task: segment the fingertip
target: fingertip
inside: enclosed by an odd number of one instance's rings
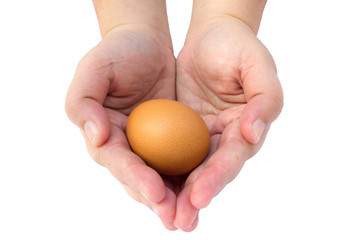
[[[105,111],[101,105],[95,102],[96,103],[87,103],[87,109],[81,112],[79,111],[80,118],[84,118],[79,121],[83,121],[82,128],[86,136],[90,142],[94,147],[99,147],[103,145],[108,139],[110,134],[110,120]]]
[[[165,225],[169,226],[173,225],[172,223],[174,222],[176,210],[176,197],[175,195],[170,189],[166,188],[166,194],[163,200],[156,204],[154,204],[154,208],[156,209],[156,213]]]
[[[253,137],[250,141],[251,143],[256,144],[260,141],[261,138],[266,127],[265,123],[260,119],[256,119],[252,125],[252,133]]]
[[[87,120],[84,125],[83,128],[83,130],[86,136],[90,142],[94,147],[99,147],[103,145],[107,140],[109,136],[110,127],[108,127],[106,123],[104,124],[98,124],[96,123],[92,120]]]
[[[193,223],[189,228],[183,229],[184,232],[191,232],[193,231],[197,228],[199,220],[199,216],[198,214]]]
[[[266,125],[263,120],[259,118],[260,119],[253,120],[253,122],[247,121],[249,122],[244,121],[240,126],[241,132],[243,136],[246,140],[247,141],[252,144],[257,144],[261,139],[266,128]]]
[[[258,95],[249,101],[244,109],[240,118],[240,128],[241,134],[245,139],[248,142],[252,144],[257,144],[262,138],[269,122],[273,121],[273,119],[268,112],[270,111],[269,106],[265,97]]]
[[[166,222],[162,222],[165,228],[170,231],[175,231],[179,229],[177,228],[173,225],[173,223]]]
[[[194,207],[201,209],[208,206],[214,197],[216,197],[224,188],[224,187],[234,179],[240,171],[245,161],[248,157],[247,148],[243,149],[241,139],[236,136],[236,132],[237,124],[235,124],[223,132],[223,140],[218,150],[212,155],[203,171],[199,175],[195,182],[193,183],[193,187],[191,193],[191,201]]]
[[[140,170],[138,171],[146,174],[142,176],[136,175],[133,176],[134,178],[141,179],[140,185],[138,186],[141,193],[148,201],[155,204],[158,203],[162,202],[166,197],[167,196],[167,192],[163,181],[159,174],[154,170],[145,165],[141,166],[138,167],[140,167],[149,168],[144,171]],[[136,182],[136,179],[132,180]]]
[[[209,164],[199,175],[196,180],[193,184],[191,191],[190,199],[193,206],[198,209],[202,209],[207,207],[211,202],[214,197],[218,194],[225,185],[224,181],[225,181],[222,177],[222,172],[218,164]],[[214,153],[211,160],[214,160],[214,157],[217,158],[218,153]]]
[[[204,197],[204,196],[199,197],[197,196],[195,197],[191,197],[192,199],[191,201],[194,206],[195,207],[199,209],[203,209],[207,207],[211,202],[212,198],[208,196]]]
[[[107,147],[103,154],[102,158],[107,160],[106,166],[113,176],[122,183],[127,185],[142,195],[144,199],[152,204],[160,203],[165,198],[166,194],[165,185],[160,175],[154,170],[145,164],[142,159],[130,150],[124,133],[118,127],[113,127],[113,131],[107,143],[105,143],[111,147]],[[115,139],[120,137],[121,135],[121,140]]]
[[[141,203],[142,203],[155,213],[160,219],[163,224],[165,228],[171,231],[177,230],[177,229],[173,224],[174,217],[175,213],[175,206],[176,196],[169,191],[167,195],[164,200],[159,204],[155,204],[150,201],[149,200],[143,193],[139,192],[128,185],[127,184],[123,184],[123,186],[125,190],[129,195],[131,197],[135,200]]]
[[[191,199],[190,201],[192,187],[191,185],[187,185],[179,195],[176,204],[176,214],[174,222],[174,226],[179,229],[185,230],[190,228],[193,224],[198,214],[199,210],[195,207],[192,204]]]
[[[87,139],[93,147],[98,147],[104,144],[108,140],[110,132],[110,120],[105,110],[102,105],[95,100],[90,98],[81,98],[74,100],[68,100],[66,103],[66,112],[70,120],[82,130]]]
[[[202,209],[207,207],[210,204],[213,197],[212,190],[211,192],[210,186],[203,186],[200,181],[200,184],[199,182],[195,182],[191,192],[190,199],[191,202],[194,207],[198,209]]]
[[[208,165],[198,177],[194,183],[192,188],[191,193],[190,199],[193,206],[198,209],[202,209],[207,207],[211,202],[213,198],[219,194],[219,193],[225,186],[230,180],[233,173],[229,172],[233,170],[231,170],[226,168],[222,162],[221,155],[224,151],[217,151],[212,157],[212,163]]]

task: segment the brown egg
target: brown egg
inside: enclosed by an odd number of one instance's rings
[[[130,114],[127,122],[126,131],[128,140],[133,151],[139,156],[151,167],[162,174],[169,175],[179,175],[187,173],[199,165],[206,157],[208,153],[210,144],[210,138],[207,126],[197,112],[182,103],[176,101],[164,99],[155,99],[143,103],[136,107]]]

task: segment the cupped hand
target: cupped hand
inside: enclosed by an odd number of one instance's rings
[[[125,133],[126,120],[132,109],[142,102],[155,98],[175,99],[175,61],[170,40],[164,42],[165,37],[153,30],[139,24],[119,26],[106,35],[100,43],[86,54],[78,65],[75,75],[67,94],[66,103],[66,110],[69,117],[82,130],[90,155],[100,164],[106,167],[123,185],[126,190],[134,199],[143,203],[157,213],[167,229],[175,229],[172,224],[175,214],[176,197],[172,189],[166,187],[161,176],[148,166],[135,154],[130,149]]]
[[[189,175],[182,190],[177,199],[176,214],[174,224],[178,227],[184,229],[193,229],[197,222],[199,210],[207,206],[214,197],[230,182],[236,177],[246,160],[253,156],[261,147],[271,123],[276,119],[282,109],[283,101],[282,89],[278,79],[275,64],[270,54],[263,44],[259,41],[253,31],[241,20],[226,16],[206,19],[190,27],[185,45],[178,56],[176,86],[177,100],[188,105],[197,111],[205,121],[209,129],[211,137],[211,148],[207,159]]]

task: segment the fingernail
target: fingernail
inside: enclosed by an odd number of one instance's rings
[[[148,201],[151,203],[152,203],[149,199],[149,198],[144,192],[140,192],[143,197]]]
[[[153,212],[157,215],[158,215],[158,211],[156,207],[154,205],[149,199],[147,195],[143,192],[140,192],[141,195],[151,204],[151,208]]]
[[[190,225],[183,227],[180,225],[176,224],[176,222],[173,223],[176,228],[179,229],[186,230],[192,228],[198,216],[197,214],[194,219],[192,221]]]
[[[94,144],[98,135],[98,129],[96,125],[96,124],[91,121],[87,121],[84,126],[84,129],[85,133],[92,144]]]
[[[187,230],[193,227],[193,222],[192,224],[186,227],[182,228],[182,230]]]
[[[189,225],[190,226],[182,227],[174,225],[177,229],[180,229],[185,231],[193,227],[194,223],[194,222]]]
[[[257,119],[253,124],[253,126],[252,126],[256,139],[254,143],[255,144],[259,142],[263,133],[265,129],[265,125],[263,121],[259,119]]]
[[[156,207],[153,206],[152,208],[153,212],[157,215],[159,215]]]

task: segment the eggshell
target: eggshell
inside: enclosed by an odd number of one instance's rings
[[[127,121],[126,132],[129,143],[133,151],[139,156],[151,167],[162,174],[169,175],[179,175],[187,173],[199,165],[206,157],[208,153],[210,145],[210,138],[208,129],[205,123],[198,113],[184,104],[176,101],[164,99],[157,99],[147,101],[137,106],[130,114]]]

